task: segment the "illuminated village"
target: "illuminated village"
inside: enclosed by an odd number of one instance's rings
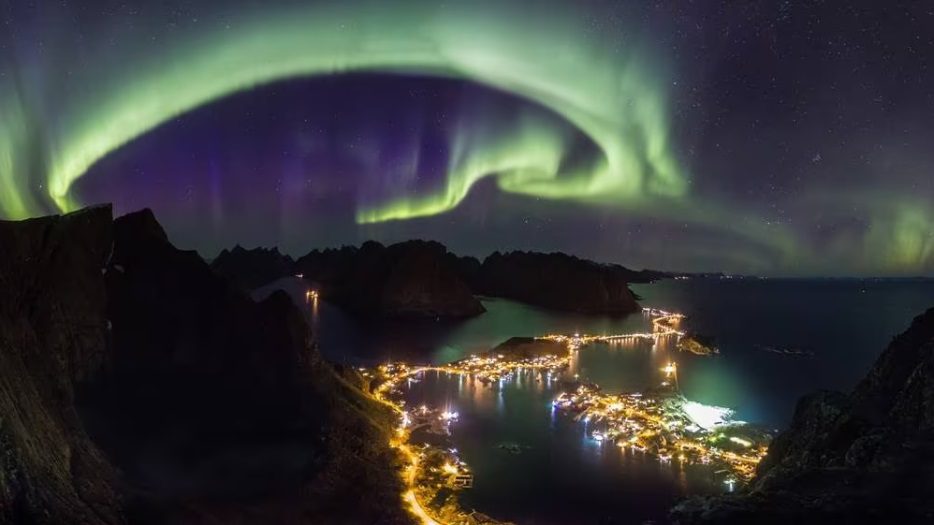
[[[516,346],[480,354],[448,364],[435,366],[412,366],[402,363],[392,363],[361,372],[369,382],[373,396],[399,413],[399,425],[390,444],[401,453],[407,464],[402,475],[407,489],[403,496],[415,516],[424,524],[501,524],[482,514],[465,510],[458,504],[456,493],[473,485],[473,477],[469,467],[458,455],[455,448],[413,442],[412,435],[417,429],[445,437],[461,416],[455,410],[424,406],[408,407],[402,397],[402,387],[411,381],[417,381],[427,372],[470,376],[491,389],[522,371],[537,371],[547,382],[560,381],[564,391],[553,401],[553,409],[584,424],[588,438],[605,446],[618,446],[626,453],[651,455],[661,463],[681,467],[694,464],[709,466],[729,491],[751,478],[758,463],[765,454],[771,437],[769,433],[731,419],[732,410],[688,401],[679,393],[677,364],[671,361],[659,371],[659,386],[644,393],[604,394],[597,385],[565,380],[560,374],[569,366],[572,354],[593,343],[606,343],[634,339],[688,338],[679,327],[683,315],[655,309],[643,309],[653,325],[653,332],[603,336],[581,335],[547,335]],[[716,351],[701,345],[689,349],[678,343],[679,350],[705,355]]]

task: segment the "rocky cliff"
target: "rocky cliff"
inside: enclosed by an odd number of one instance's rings
[[[736,496],[689,499],[673,510],[672,519],[680,523],[934,523],[934,357],[934,308],[914,319],[908,330],[896,337],[878,359],[868,374],[850,394],[825,391],[806,396],[799,401],[790,427],[775,439],[747,492]]]
[[[0,451],[0,521],[51,523],[270,523],[406,523],[399,499],[399,481],[391,467],[396,460],[386,444],[392,415],[358,390],[354,371],[337,370],[323,362],[312,347],[302,315],[283,293],[257,304],[215,274],[196,253],[175,250],[150,212],[144,211],[112,221],[109,208],[97,208],[75,214],[0,225],[0,244],[6,249],[0,260]]]
[[[297,260],[295,266],[296,272],[320,286],[324,298],[361,315],[403,318],[463,318],[480,314],[485,310],[458,273],[457,260],[441,243],[422,241],[411,241],[385,246],[369,240],[359,248],[343,248],[339,250],[313,251]]]
[[[89,437],[75,407],[77,385],[95,378],[111,357],[107,348],[106,295],[102,272],[111,251],[112,224],[110,208],[98,207],[61,217],[48,217],[18,222],[0,221],[0,415],[0,523],[120,523],[124,520],[116,471]]]
[[[501,297],[551,309],[591,314],[623,315],[639,311],[640,307],[628,287],[629,280],[638,274],[618,265],[605,265],[559,253],[512,252],[504,254],[497,252],[486,258],[480,267],[476,279],[475,290],[482,295]]]

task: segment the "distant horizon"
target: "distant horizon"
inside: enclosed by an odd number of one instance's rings
[[[281,254],[296,259],[313,251],[336,250],[344,248],[358,248],[365,242],[376,242],[386,247],[411,241],[434,242],[445,246],[451,254],[460,257],[471,257],[481,262],[487,257],[497,252],[503,254],[517,252],[548,254],[560,254],[567,255],[599,264],[616,265],[632,271],[639,272],[645,271],[671,274],[670,279],[680,276],[688,276],[694,278],[717,278],[718,274],[726,278],[743,279],[791,280],[934,280],[934,275],[798,275],[764,275],[733,273],[718,271],[689,271],[669,270],[654,268],[636,268],[622,263],[597,260],[562,251],[516,250],[495,250],[484,255],[464,254],[454,251],[444,242],[434,239],[413,238],[405,240],[388,243],[375,239],[371,239],[355,244],[330,245],[321,247],[313,247],[302,253],[288,252],[280,250],[278,246],[274,245],[248,247],[238,243],[227,248],[223,248],[212,257],[201,256],[207,261],[214,261],[224,250],[229,251],[238,246],[247,251],[260,249],[267,250],[276,250]]]
[[[346,247],[357,248],[366,242],[377,242],[385,246],[411,241],[435,242],[444,245],[449,252],[459,257],[468,256],[481,261],[494,253],[526,252],[550,254],[554,253],[568,255],[600,264],[618,265],[635,272],[647,271],[671,274],[675,276],[713,277],[717,274],[738,278],[784,280],[926,280],[934,279],[934,272],[930,275],[918,274],[891,275],[873,274],[842,274],[838,275],[820,274],[762,274],[735,272],[720,270],[674,270],[651,267],[638,267],[619,262],[585,256],[575,253],[562,250],[553,250],[510,248],[489,250],[479,255],[477,251],[462,252],[456,251],[446,242],[437,239],[415,237],[402,240],[386,241],[374,238],[356,242],[317,245],[300,252],[293,250],[283,250],[278,244],[249,244],[237,241],[231,245],[214,250],[214,256],[207,256],[208,251],[197,247],[180,244],[168,230],[156,211],[147,206],[136,210],[113,214],[114,219],[144,210],[152,211],[155,217],[167,232],[170,242],[183,249],[196,251],[202,259],[208,262],[213,261],[223,251],[239,246],[246,250],[263,249],[276,249],[282,254],[296,259],[314,250],[340,249]],[[114,208],[113,203],[101,202],[88,205],[68,213],[76,213],[83,210],[103,206]],[[34,217],[16,220],[30,220]]]
[[[0,0],[0,472],[0,521],[115,525],[126,521],[438,524],[798,522],[921,522],[934,512],[934,485],[916,482],[934,466],[934,163],[934,6],[931,2],[511,0]]]

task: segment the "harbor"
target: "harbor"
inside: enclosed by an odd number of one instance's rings
[[[399,415],[399,425],[391,443],[407,461],[404,477],[407,486],[406,499],[422,523],[477,523],[476,512],[461,503],[460,495],[474,487],[476,475],[455,446],[452,437],[464,418],[455,406],[422,404],[410,407],[405,394],[421,387],[421,382],[455,381],[459,389],[467,388],[481,396],[501,397],[508,388],[532,388],[556,392],[549,404],[552,417],[564,419],[580,428],[586,440],[598,447],[615,447],[623,454],[641,456],[675,472],[688,468],[705,470],[707,476],[720,482],[723,491],[731,492],[751,478],[771,439],[771,433],[733,418],[732,410],[689,401],[679,391],[678,365],[673,359],[657,370],[656,386],[639,392],[607,393],[569,369],[582,352],[599,351],[606,345],[620,345],[627,341],[644,341],[653,346],[661,341],[676,344],[686,334],[681,328],[683,314],[645,308],[643,313],[652,331],[610,335],[550,334],[535,338],[513,338],[491,350],[450,363],[437,365],[417,365],[397,362],[361,370],[374,397],[394,408]],[[498,449],[516,457],[523,455],[523,446],[514,443]],[[483,514],[484,523],[500,523]]]

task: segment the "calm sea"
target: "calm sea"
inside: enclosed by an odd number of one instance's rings
[[[682,394],[695,401],[732,408],[740,419],[776,428],[786,425],[800,396],[817,389],[850,389],[864,375],[889,340],[907,327],[913,317],[934,304],[934,280],[750,280],[692,279],[633,286],[643,305],[681,312],[689,316],[682,327],[713,338],[721,354],[711,358],[679,353],[668,345],[639,341],[618,345],[597,345],[580,350],[568,373],[597,384],[609,392],[638,391],[659,383],[659,370],[668,360],[677,361]],[[500,387],[491,388],[465,378],[428,374],[404,393],[409,404],[446,405],[462,414],[450,440],[475,473],[474,487],[461,493],[464,504],[495,517],[533,524],[638,523],[663,520],[668,508],[686,494],[724,492],[722,477],[701,468],[660,463],[655,459],[590,440],[583,425],[553,412],[550,404],[561,388],[528,371]],[[304,289],[298,280],[285,280],[256,292],[260,297],[273,288],[285,288],[305,307],[323,355],[335,361],[369,366],[390,360],[444,363],[487,349],[514,336],[535,336],[550,333],[612,334],[649,330],[648,320],[640,314],[621,319],[583,316],[546,311],[499,299],[484,300],[488,313],[462,323],[387,323],[362,325],[326,303],[315,305],[304,303]]]

